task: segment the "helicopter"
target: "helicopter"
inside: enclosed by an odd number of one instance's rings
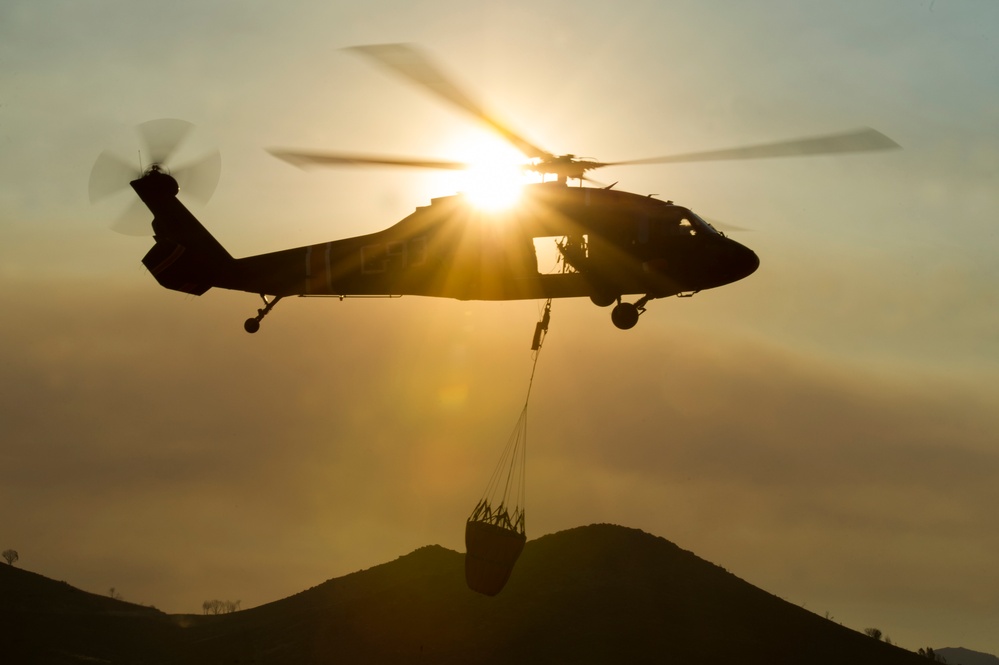
[[[419,296],[491,301],[588,297],[596,306],[611,307],[611,322],[621,330],[633,328],[651,300],[675,296],[686,297],[741,280],[755,272],[760,263],[756,254],[686,207],[648,195],[631,193],[594,182],[586,173],[604,167],[858,152],[895,148],[899,145],[873,128],[728,149],[628,161],[604,162],[542,150],[487,111],[420,50],[407,44],[381,44],[350,48],[478,119],[519,150],[528,160],[523,169],[539,175],[542,181],[524,185],[517,205],[503,211],[480,210],[462,193],[435,198],[387,229],[364,235],[235,259],[177,198],[182,188],[210,195],[215,185],[198,185],[199,180],[217,180],[221,161],[215,153],[186,168],[169,166],[174,151],[191,126],[183,121],[153,121],[139,126],[151,163],[128,183],[151,214],[155,244],[141,260],[162,287],[198,296],[215,287],[258,294],[264,304],[244,324],[245,331],[256,334],[263,319],[285,297],[386,297]],[[456,170],[469,168],[469,164],[447,160],[272,149],[272,155],[298,166],[392,166]],[[91,199],[102,198],[125,168],[108,154],[102,154],[91,173]],[[542,241],[556,245],[559,271],[542,272],[537,251]]]

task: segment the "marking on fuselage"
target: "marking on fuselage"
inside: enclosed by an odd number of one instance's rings
[[[374,243],[362,246],[360,250],[361,273],[367,275],[404,270],[424,265],[428,259],[427,242],[425,236],[418,236],[405,241],[391,241],[383,243]]]

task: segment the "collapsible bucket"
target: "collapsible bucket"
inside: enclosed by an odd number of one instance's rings
[[[488,596],[495,596],[504,588],[525,545],[526,537],[524,533],[485,522],[468,520],[466,524],[465,537],[466,545],[465,568],[466,584],[473,590]]]

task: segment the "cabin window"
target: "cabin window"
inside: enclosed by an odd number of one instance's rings
[[[539,273],[544,274],[554,273],[558,271],[558,262],[560,257],[559,244],[562,240],[562,236],[533,237],[534,248],[537,261],[537,268]]]

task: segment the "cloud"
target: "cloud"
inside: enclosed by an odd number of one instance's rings
[[[524,404],[536,303],[284,300],[255,337],[244,334],[240,323],[259,306],[253,295],[214,292],[197,299],[162,291],[137,264],[146,242],[106,236],[103,209],[86,209],[86,173],[110,137],[150,118],[174,115],[194,121],[224,151],[225,180],[202,218],[237,256],[380,229],[442,191],[429,176],[384,173],[305,175],[271,160],[261,147],[284,144],[431,155],[465,117],[335,51],[342,45],[416,38],[489,102],[544,145],[609,159],[679,152],[872,124],[905,145],[891,154],[621,171],[622,189],[661,194],[755,232],[739,234],[764,260],[752,279],[688,301],[654,302],[636,330],[620,333],[587,301],[557,301],[529,411],[528,524],[530,536],[594,521],[621,522],[662,535],[789,599],[856,618],[873,611],[912,620],[910,634],[950,636],[984,616],[993,620],[996,482],[995,189],[995,89],[967,84],[990,75],[996,43],[985,38],[991,9],[945,6],[841,7],[734,15],[700,3],[623,15],[608,5],[559,22],[527,21],[557,47],[539,67],[532,33],[506,29],[528,16],[568,16],[557,7],[505,7],[484,22],[480,7],[412,31],[429,9],[328,7],[295,13],[270,5],[177,12],[177,7],[47,7],[17,1],[4,8],[0,54],[13,73],[0,109],[2,244],[0,248],[0,524],[27,567],[98,592],[114,585],[127,599],[195,612],[206,597],[240,598],[247,608],[432,542],[462,549],[462,523],[477,499]],[[667,42],[633,36],[681,23],[699,28]],[[775,18],[792,40],[768,42]],[[692,51],[700,54],[695,66],[665,66]],[[701,34],[724,35],[704,50]]]
[[[454,547],[486,473],[470,455],[494,404],[492,395],[506,390],[507,378],[494,378],[504,358],[490,356],[484,346],[497,337],[459,303],[448,303],[452,318],[439,320],[422,312],[444,311],[432,301],[286,301],[273,313],[257,337],[244,334],[240,322],[258,306],[252,296],[212,292],[199,300],[163,291],[148,278],[128,286],[100,279],[44,284],[6,280],[2,305],[10,314],[0,328],[5,399],[0,404],[4,433],[0,483],[3,522],[35,571],[60,576],[47,561],[84,586],[99,567],[129,578],[128,570],[186,570],[200,582],[160,584],[151,572],[143,586],[160,597],[148,599],[168,608],[189,606],[210,570],[229,565],[243,585],[264,590],[239,596],[257,604],[311,583],[394,557],[433,539],[441,505],[465,501],[454,515]],[[259,571],[287,558],[298,561],[305,573],[292,571],[258,584]],[[524,329],[534,324],[531,302]]]
[[[25,269],[31,255],[9,251],[0,304],[9,314],[0,325],[4,437],[0,458],[0,520],[27,567],[100,593],[114,585],[126,598],[174,611],[196,611],[207,596],[240,599],[247,608],[435,542],[461,551],[463,522],[478,499],[524,404],[531,367],[528,341],[539,312],[537,303],[475,303],[413,298],[397,300],[284,300],[252,337],[240,325],[260,305],[253,295],[213,291],[197,299],[162,290],[142,271],[60,272],[50,279]],[[997,589],[988,572],[996,548],[999,459],[994,448],[994,391],[974,373],[944,372],[936,362],[875,362],[833,349],[819,352],[791,336],[762,339],[740,313],[755,296],[741,287],[686,302],[656,302],[636,329],[623,334],[586,300],[557,302],[529,402],[527,520],[530,537],[591,522],[617,522],[659,534],[781,596],[857,617],[860,605],[902,615],[911,606],[988,609]]]
[[[992,442],[999,424],[990,403],[996,398],[958,381],[912,374],[885,376],[874,367],[836,365],[791,351],[733,339],[703,331],[686,331],[603,356],[589,353],[585,368],[571,372],[572,380],[540,397],[546,417],[535,417],[531,458],[534,514],[542,513],[542,530],[567,527],[582,514],[593,515],[593,521],[626,521],[669,538],[771,590],[802,599],[866,598],[872,602],[888,597],[910,602],[956,604],[973,596],[981,601],[999,590],[983,577],[998,540],[999,522],[991,508],[998,499],[999,453]],[[570,375],[565,367],[547,369],[554,374]],[[580,357],[577,348],[565,352]]]

